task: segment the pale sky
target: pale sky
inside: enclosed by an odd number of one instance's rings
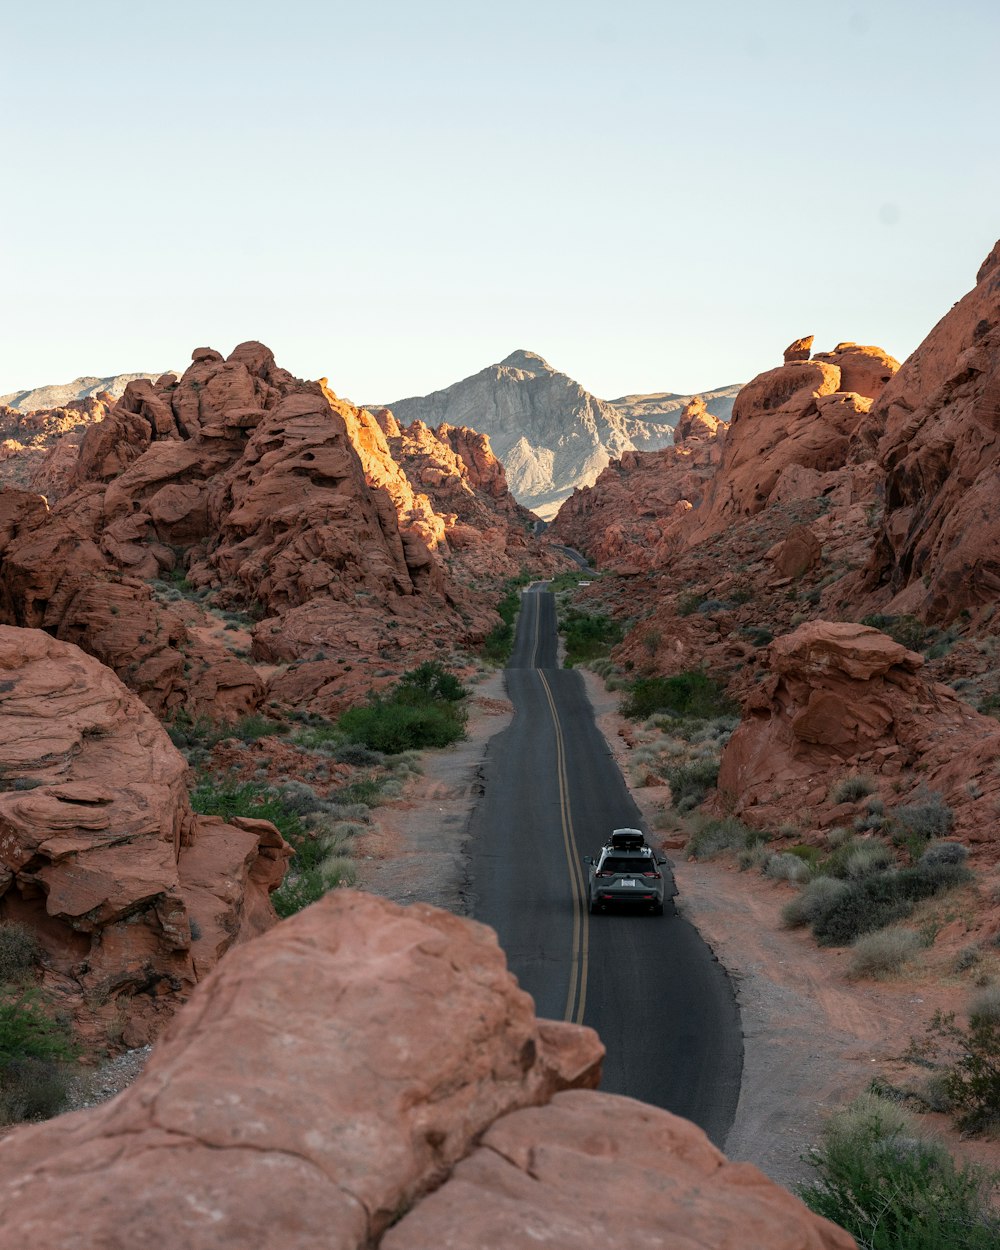
[[[1000,232],[1000,4],[993,0],[639,2],[387,0],[341,2],[193,0],[3,0],[0,12],[0,393],[91,375],[186,366],[193,348],[262,339],[294,374],[329,377],[334,391],[360,402],[388,401],[441,388],[522,347],[538,352],[601,397],[653,390],[695,391],[745,379],[776,364],[790,339],[815,332],[819,350],[845,339],[877,344],[904,358],[966,289]]]

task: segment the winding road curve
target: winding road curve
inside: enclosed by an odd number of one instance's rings
[[[538,1015],[584,1023],[598,1030],[608,1050],[602,1088],[663,1107],[697,1122],[720,1147],[733,1121],[740,1087],[742,1043],[739,1015],[728,979],[695,929],[667,904],[665,917],[622,913],[589,915],[585,902],[585,854],[595,854],[611,828],[642,825],[641,818],[595,721],[580,673],[558,668],[555,600],[542,586],[524,592],[514,650],[505,680],[516,714],[510,727],[491,741],[486,759],[484,795],[471,820],[471,870],[475,917],[496,929],[513,973],[535,999]]]

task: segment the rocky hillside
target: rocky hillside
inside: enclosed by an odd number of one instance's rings
[[[399,400],[389,406],[398,420],[407,423],[418,420],[430,425],[468,426],[487,436],[497,457],[504,463],[512,492],[518,501],[544,518],[549,519],[576,486],[591,484],[610,461],[629,451],[654,449],[671,442],[674,421],[659,422],[625,415],[614,406],[592,395],[533,352],[517,351],[500,362],[443,390],[424,397]]]
[[[483,440],[463,430],[407,436],[398,446],[448,508],[440,513],[419,482],[415,490],[373,415],[339,399],[321,383],[299,381],[277,366],[266,347],[248,342],[225,358],[211,349],[198,349],[185,375],[131,382],[121,400],[68,451],[56,444],[48,455],[59,456],[65,492],[50,509],[36,494],[10,489],[0,493],[0,617],[10,624],[39,628],[78,644],[110,666],[158,714],[236,718],[271,700],[331,713],[419,661],[480,640],[494,625],[498,582],[520,570],[529,548],[528,519],[506,493],[502,471]],[[252,636],[249,655],[208,611],[241,613]],[[475,570],[482,590],[469,590],[452,569],[452,545]],[[559,559],[535,543],[540,569],[558,566]]]
[[[810,337],[791,344],[783,364],[754,378],[738,394],[728,432],[692,482],[692,458],[662,451],[645,463],[628,457],[568,502],[552,528],[628,577],[606,579],[586,593],[635,623],[613,657],[622,672],[654,677],[705,666],[742,700],[745,720],[724,758],[720,785],[746,821],[771,832],[783,822],[807,841],[845,817],[827,806],[832,783],[853,771],[872,776],[885,809],[939,795],[982,864],[996,858],[995,786],[988,766],[996,721],[976,713],[1000,707],[999,570],[994,553],[1000,533],[1000,388],[1000,250],[994,249],[978,273],[976,287],[948,313],[902,367],[881,349],[847,342],[814,354]]]
[[[72,479],[80,444],[89,427],[103,420],[115,402],[109,394],[102,392],[95,396],[69,401],[62,407],[24,411],[0,405],[0,485],[17,487],[43,494],[51,501],[66,493]]]
[[[531,998],[517,987],[491,930],[420,903],[407,908],[350,891],[337,891],[252,944],[235,951],[199,988],[130,1090],[104,1106],[17,1130],[0,1145],[0,1219],[11,1244],[34,1243],[61,1250],[82,1245],[271,1248],[278,1228],[284,1243],[306,1250],[467,1246],[513,1250],[545,1244],[580,1247],[683,1244],[694,1250],[742,1248],[852,1250],[853,1240],[747,1164],[730,1164],[695,1126],[656,1108],[596,1091],[604,1047],[589,1028],[536,1019]]]
[[[0,396],[0,407],[9,407],[21,413],[28,413],[39,410],[65,408],[76,402],[106,394],[114,400],[121,397],[129,383],[143,379],[152,381],[161,375],[156,373],[123,373],[101,378],[89,376],[78,378],[69,383],[50,385],[14,392]]]

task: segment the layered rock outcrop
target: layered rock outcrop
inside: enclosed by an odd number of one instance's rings
[[[672,423],[660,423],[624,416],[616,407],[588,393],[578,383],[556,370],[537,354],[522,350],[443,390],[423,397],[401,399],[389,405],[397,420],[407,425],[418,420],[429,426],[470,427],[487,436],[497,457],[503,462],[512,493],[519,502],[547,520],[576,486],[591,485],[610,461],[629,451],[666,446],[672,439]]]
[[[349,891],[337,891],[252,944],[236,951],[208,978],[162,1038],[139,1081],[111,1104],[13,1132],[0,1146],[0,1219],[11,1244],[29,1240],[59,1250],[86,1244],[117,1248],[149,1243],[203,1247],[272,1247],[275,1237],[301,1248],[490,1246],[665,1244],[680,1236],[693,1248],[851,1250],[852,1240],[747,1164],[729,1165],[698,1129],[664,1111],[594,1091],[603,1052],[595,1033],[577,1026],[536,1020],[531,1000],[510,976],[492,930],[425,905],[406,908]]]
[[[149,1039],[177,1004],[231,946],[258,934],[277,921],[268,893],[280,884],[290,852],[275,828],[266,821],[201,817],[192,812],[186,789],[187,765],[149,709],[93,657],[40,631],[0,627],[0,918],[29,924],[45,950],[49,982],[74,1011],[89,1003],[78,1019],[85,1031],[126,1013],[125,1043],[135,1045]]]
[[[831,786],[851,773],[864,772],[890,788],[895,802],[905,803],[911,793],[934,792],[955,809],[956,830],[966,841],[994,845],[992,812],[1000,795],[995,763],[1000,747],[1000,724],[965,705],[950,688],[923,676],[924,659],[876,629],[846,622],[810,621],[771,643],[765,656],[766,676],[747,693],[743,720],[723,753],[718,785],[723,804],[758,827],[775,828],[792,812],[804,827],[835,824],[846,817],[830,796]]]
[[[622,573],[661,568],[667,563],[692,509],[697,508],[720,462],[726,426],[711,414],[698,397],[686,406],[678,423],[673,446],[649,453],[629,452],[604,470],[593,486],[580,488],[564,503],[550,529],[551,536],[584,553],[596,563]]]
[[[1000,242],[980,267],[975,288],[950,310],[887,385],[872,413],[873,438],[878,437],[877,456],[884,478],[884,517],[863,589],[876,592],[887,612],[908,612],[938,623],[948,623],[965,609],[983,622],[992,613],[1000,591]]]

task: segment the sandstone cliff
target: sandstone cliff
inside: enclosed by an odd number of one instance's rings
[[[517,351],[498,363],[441,391],[424,397],[403,399],[389,405],[398,420],[407,424],[418,419],[428,425],[468,426],[489,437],[494,452],[504,464],[514,497],[542,517],[550,518],[575,486],[591,484],[610,461],[628,451],[655,448],[671,442],[673,421],[659,423],[623,415],[616,407],[595,397],[533,352]]]
[[[0,1146],[0,1219],[11,1244],[33,1242],[57,1250],[86,1245],[120,1248],[151,1244],[204,1248],[294,1245],[301,1250],[470,1246],[508,1250],[531,1246],[684,1245],[696,1250],[852,1250],[853,1241],[747,1164],[729,1164],[697,1128],[664,1111],[595,1091],[603,1050],[592,1030],[535,1019],[533,1003],[511,977],[492,931],[423,904],[406,908],[350,891],[338,891],[228,958],[202,985],[168,1030],[136,1084],[112,1103],[13,1132]]]

